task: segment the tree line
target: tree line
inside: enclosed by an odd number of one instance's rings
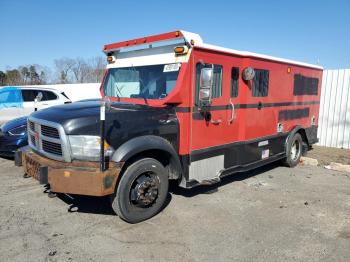
[[[9,69],[4,71],[0,71],[0,86],[13,85],[29,85],[52,84],[84,83],[97,83],[101,81],[103,76],[106,65],[106,59],[103,57],[95,57],[86,59],[79,57],[77,58],[62,58],[54,60],[54,74],[50,68],[35,64],[32,65],[20,66],[14,69]]]

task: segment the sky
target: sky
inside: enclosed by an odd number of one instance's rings
[[[21,65],[38,64],[52,68],[54,59],[65,57],[75,58],[79,57],[88,58],[96,56],[103,56],[102,49],[104,44],[180,29],[200,34],[204,42],[234,49],[254,52],[321,65],[327,69],[350,68],[350,0],[322,0],[262,1],[252,0],[248,1],[220,0],[163,1],[147,0],[118,1],[68,0],[0,0],[0,23],[1,27],[0,48],[0,70],[15,68]]]

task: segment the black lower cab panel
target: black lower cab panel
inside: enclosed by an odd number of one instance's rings
[[[219,181],[221,177],[235,173],[248,171],[282,159],[286,157],[285,152],[286,140],[290,133],[280,133],[273,136],[265,137],[248,141],[242,141],[199,150],[193,151],[191,155],[182,157],[182,161],[184,168],[185,182],[181,182],[181,186],[188,188],[202,184],[211,184]],[[305,129],[305,133],[310,145],[317,142],[317,125],[309,128]]]

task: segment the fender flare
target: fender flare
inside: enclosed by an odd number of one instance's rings
[[[124,162],[128,160],[132,157],[136,155],[145,151],[154,150],[158,150],[166,152],[170,155],[170,164],[172,169],[171,171],[176,173],[175,177],[180,178],[182,174],[182,170],[181,163],[179,157],[177,153],[171,144],[165,139],[161,137],[153,135],[144,135],[146,136],[141,136],[133,138],[129,140],[120,146],[118,148],[113,154],[110,161],[119,162]]]

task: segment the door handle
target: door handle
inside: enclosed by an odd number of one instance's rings
[[[235,110],[233,102],[232,102],[230,98],[231,112],[231,117],[228,122],[229,122],[230,125],[235,118],[236,118],[235,114]]]

